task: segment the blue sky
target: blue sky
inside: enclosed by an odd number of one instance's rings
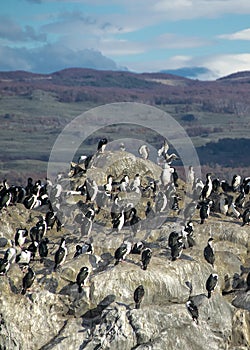
[[[33,72],[48,73],[68,67],[84,67],[100,69],[126,69],[137,72],[154,72],[185,67],[203,67],[208,69],[197,78],[202,79],[214,79],[239,71],[250,70],[250,52],[249,48],[250,34],[250,0],[110,0],[74,0],[70,1],[40,0],[9,0],[0,2],[0,70],[25,70]]]

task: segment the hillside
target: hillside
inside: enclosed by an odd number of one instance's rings
[[[0,154],[0,168],[1,176],[17,180],[22,183],[28,175],[26,163],[31,165],[29,172],[36,177],[45,176],[48,158],[56,138],[67,124],[80,114],[94,107],[115,102],[132,102],[141,103],[156,107],[170,114],[189,135],[201,158],[201,164],[207,167],[222,166],[231,177],[232,168],[241,170],[242,174],[247,175],[250,166],[249,137],[248,132],[250,125],[250,72],[237,73],[216,81],[204,81],[192,80],[171,74],[161,73],[148,73],[138,74],[129,72],[109,71],[100,71],[89,69],[72,68],[49,74],[35,74],[22,71],[10,72],[0,72],[0,121],[2,127],[0,131],[0,147],[5,151]],[[104,131],[90,136],[79,152],[91,153],[95,150],[96,140],[101,137]],[[149,130],[143,131],[143,139],[153,147],[158,148],[163,139],[155,135]],[[243,141],[245,151],[243,156],[231,155],[225,147],[236,149],[240,148],[238,139]],[[106,130],[109,140],[126,137],[125,133],[121,134],[118,128],[112,128],[113,134]],[[127,135],[137,137],[138,133],[131,134],[131,127]],[[224,139],[229,139],[225,144]]]

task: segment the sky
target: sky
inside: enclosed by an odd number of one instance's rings
[[[164,70],[175,70],[185,67],[189,68],[202,67],[194,77],[201,80],[213,80],[236,72],[250,70],[250,0],[73,0],[69,1],[59,0],[2,0],[0,4],[0,71],[23,70],[38,73],[51,73],[58,70],[71,67],[82,67],[98,69],[122,70],[124,69],[135,72],[158,72]]]

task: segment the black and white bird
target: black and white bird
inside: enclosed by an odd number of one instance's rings
[[[15,246],[23,247],[24,244],[28,235],[28,230],[26,228],[22,229],[23,228],[18,228],[17,230],[16,228],[15,239],[14,237],[15,242]]]
[[[210,196],[211,195],[213,186],[212,185],[211,173],[207,173],[206,176],[206,181],[201,193],[201,199],[204,200],[208,199]]]
[[[201,202],[199,206],[200,206],[200,212],[199,210],[200,218],[200,224],[204,224],[205,220],[208,219],[208,218],[210,214],[210,210],[211,206],[213,203],[214,202],[210,200],[206,200],[206,201]]]
[[[55,264],[54,267],[54,271],[56,271],[58,267],[62,265],[65,261],[67,255],[67,251],[65,238],[61,238],[61,241],[58,249],[55,253],[54,260]]]
[[[241,176],[237,174],[235,174],[232,179],[231,185],[233,192],[235,192],[239,189],[241,182]]]
[[[245,226],[246,224],[249,225],[250,221],[250,208],[246,208],[243,213],[242,216],[242,221],[243,221],[241,226]]]
[[[20,253],[16,255],[16,260],[15,258],[16,263],[17,263],[21,266],[25,266],[29,265],[30,261],[31,261],[32,253],[32,252],[27,249],[22,249]]]
[[[16,253],[15,243],[12,239],[11,242],[11,247],[8,248],[5,252],[4,256],[4,260],[8,261],[10,264],[14,262],[15,261]]]
[[[10,262],[4,257],[5,258],[0,258],[0,275],[6,275],[6,274],[8,271],[10,267]]]
[[[122,206],[120,209],[120,213],[117,214],[112,220],[112,231],[115,232],[119,233],[122,229],[124,225],[125,221],[124,211],[124,207]]]
[[[147,145],[144,144],[142,145],[138,148],[138,152],[139,154],[142,158],[143,159],[145,160],[149,158],[149,149]]]
[[[144,249],[141,254],[142,269],[145,270],[147,270],[149,264],[152,257],[152,252],[151,248],[148,247]]]
[[[186,303],[186,307],[194,322],[198,325],[199,322],[198,321],[199,315],[198,308],[192,300],[188,300]]]
[[[145,246],[143,242],[139,241],[135,243],[134,243],[131,250],[130,254],[138,254],[140,255]]]
[[[141,178],[139,173],[137,173],[134,177],[134,178],[130,185],[131,191],[138,192],[136,193],[140,193],[141,189]]]
[[[171,248],[171,259],[172,261],[176,261],[179,257],[180,259],[184,246],[182,237],[178,237],[177,240],[176,244],[174,244]]]
[[[207,245],[204,249],[203,254],[206,261],[214,267],[215,257],[214,250],[212,245],[213,239],[211,236],[208,240]]]
[[[186,223],[182,229],[182,232],[181,230],[184,246],[184,248],[192,248],[196,243],[193,237],[194,228],[193,227],[193,223],[190,221]]]
[[[92,244],[88,242],[84,242],[82,245],[78,244],[76,245],[75,250],[74,258],[82,254],[92,254],[94,253],[94,249]]]
[[[126,256],[131,252],[132,247],[132,243],[128,241],[124,241],[116,250],[114,256],[115,260],[115,264],[113,265],[117,265],[121,262],[125,261]]]
[[[119,188],[120,191],[123,192],[128,192],[130,190],[129,187],[130,179],[129,181],[129,177],[126,173],[126,175],[124,175],[120,181]]]
[[[167,163],[165,163],[164,162],[163,167],[160,177],[161,183],[164,189],[165,188],[173,181],[172,175],[174,171],[174,168],[170,167],[171,166]]]
[[[104,153],[104,151],[106,147],[108,142],[107,138],[102,138],[98,143],[97,150],[98,152],[103,153]]]
[[[134,297],[135,307],[136,309],[140,309],[140,306],[145,294],[145,291],[143,285],[139,285],[135,290],[134,293]]]
[[[76,278],[76,282],[78,286],[78,291],[80,294],[83,290],[83,288],[82,288],[85,284],[85,282],[87,278],[89,275],[89,271],[88,267],[84,266],[85,267],[82,267],[78,273]]]
[[[21,294],[25,295],[27,291],[32,285],[34,281],[36,276],[35,273],[29,265],[26,273],[23,278],[22,285],[22,289]]]
[[[234,202],[236,206],[236,207],[240,208],[240,209],[244,207],[246,195],[245,192],[243,184],[242,186],[240,186],[239,192],[240,192],[238,196],[236,197]]]
[[[211,295],[214,290],[216,287],[218,283],[218,274],[213,273],[212,275],[211,273],[206,282],[206,289],[208,293],[208,298],[211,298]]]
[[[172,231],[169,236],[168,239],[168,246],[170,249],[175,245],[177,244],[178,239],[182,237],[181,233],[180,233],[177,231]]]
[[[39,242],[38,251],[40,258],[40,262],[41,264],[48,255],[48,245],[49,241],[47,237],[44,238]]]

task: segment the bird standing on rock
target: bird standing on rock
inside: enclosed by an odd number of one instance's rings
[[[188,311],[192,317],[193,321],[198,325],[198,321],[199,315],[198,308],[192,300],[188,300],[186,303],[186,306]]]
[[[54,271],[56,271],[58,267],[62,265],[64,262],[66,258],[67,254],[67,250],[66,245],[65,247],[66,242],[64,238],[62,238],[58,249],[55,254],[54,260],[55,264],[54,267]]]
[[[142,268],[143,270],[147,270],[148,266],[152,256],[152,250],[150,248],[146,248],[142,251],[141,256]]]
[[[211,267],[214,267],[215,257],[214,251],[212,245],[213,239],[211,236],[208,240],[207,245],[204,249],[204,257],[207,262],[213,266]]]
[[[206,289],[208,292],[208,296],[206,297],[211,298],[212,293],[216,287],[218,282],[218,275],[216,274],[210,274],[210,275],[207,280],[206,283]]]
[[[30,266],[29,266],[27,271],[24,277],[23,278],[22,285],[22,289],[21,294],[23,294],[23,296],[26,292],[32,285],[35,279],[35,273]]]
[[[103,138],[98,142],[97,151],[100,153],[104,153],[104,151],[108,142],[107,138]]]
[[[121,246],[116,249],[114,257],[115,257],[115,265],[116,265],[120,264],[118,263],[124,261],[126,257],[130,252],[132,248],[132,246],[131,242],[125,241],[120,245]]]
[[[145,292],[143,285],[139,285],[135,290],[134,293],[134,297],[135,307],[136,309],[140,309],[140,306],[144,296]]]
[[[85,267],[82,267],[77,275],[76,280],[77,286],[78,284],[78,292],[81,293],[83,289],[81,288],[83,287],[86,280],[89,274],[89,270],[88,267],[84,266]]]

